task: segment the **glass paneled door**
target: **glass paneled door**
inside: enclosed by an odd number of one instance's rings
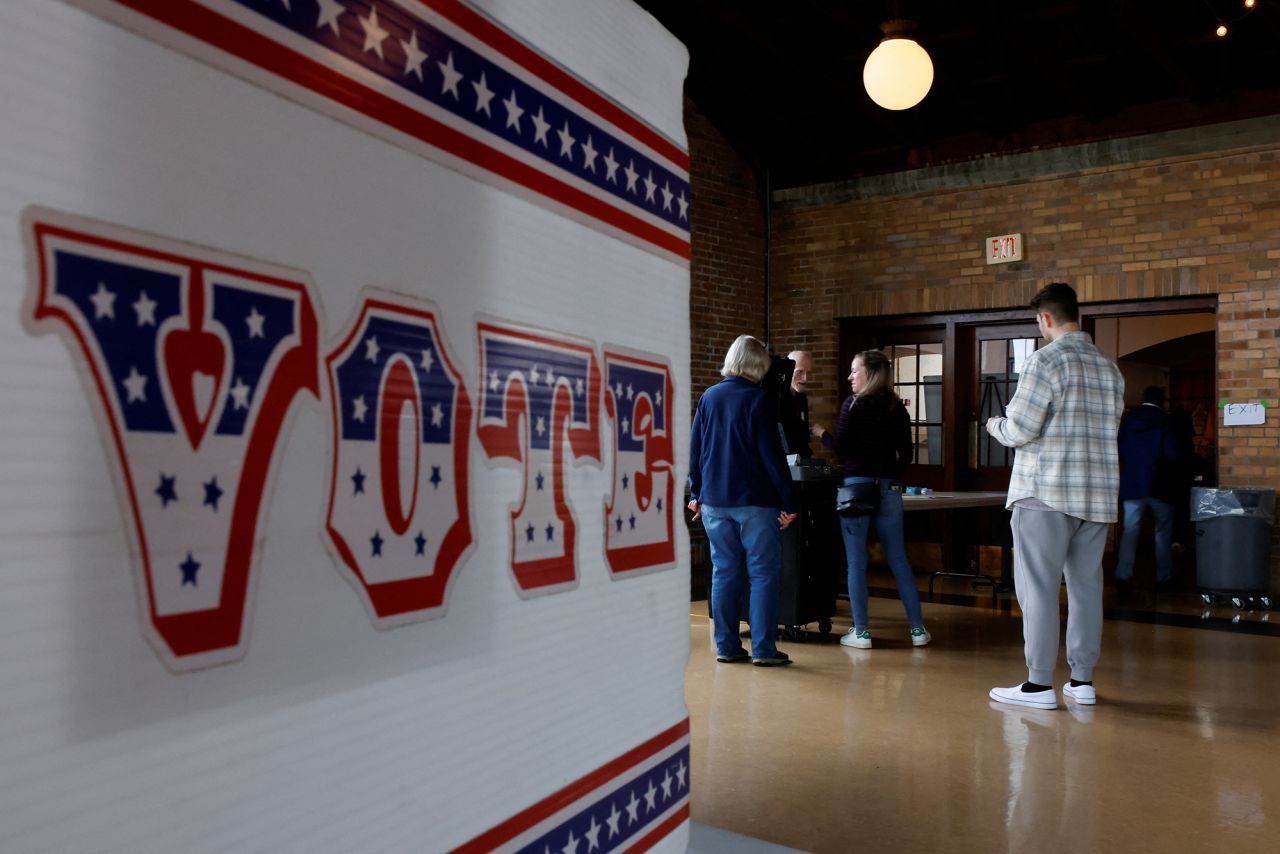
[[[968,423],[968,451],[965,477],[961,478],[964,488],[979,490],[1007,490],[1015,452],[1003,446],[987,433],[985,427],[988,418],[1005,414],[1005,408],[1017,390],[1018,380],[1027,357],[1044,343],[1034,322],[969,327],[964,330],[972,367],[964,389],[968,398],[961,403]]]
[[[865,349],[879,349],[892,361],[892,389],[906,408],[911,422],[912,442],[912,462],[905,477],[909,484],[945,489],[944,468],[949,459],[947,425],[944,415],[948,401],[946,376],[948,372],[945,356],[945,329],[941,327],[928,328],[914,322],[908,327],[892,325],[881,328],[866,328],[847,335],[842,342],[840,401],[850,392],[846,378],[853,355]]]

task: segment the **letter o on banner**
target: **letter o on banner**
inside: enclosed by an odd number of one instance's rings
[[[397,359],[389,367],[383,381],[382,401],[379,410],[378,441],[383,502],[389,524],[396,535],[404,535],[413,517],[417,499],[422,446],[422,412],[417,383],[412,370],[403,359]],[[413,414],[412,424],[413,434],[413,459],[410,499],[407,513],[403,507],[401,481],[401,435],[404,428],[402,416],[405,403],[409,403]]]

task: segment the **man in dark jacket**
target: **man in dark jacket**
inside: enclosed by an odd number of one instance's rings
[[[1160,489],[1160,480],[1165,477],[1176,456],[1175,437],[1163,408],[1165,397],[1163,389],[1152,385],[1144,390],[1142,404],[1122,419],[1118,438],[1121,467],[1119,497],[1123,505],[1123,526],[1116,572],[1116,591],[1123,596],[1130,591],[1135,557],[1144,514],[1149,510],[1154,517],[1157,576],[1157,590],[1165,590],[1171,585],[1173,568],[1172,547],[1173,509]]]
[[[786,453],[797,455],[801,460],[811,458],[809,413],[806,389],[809,376],[813,368],[811,353],[801,350],[796,350],[788,354],[788,358],[795,363],[789,390],[782,395],[780,403],[780,421],[783,426]]]

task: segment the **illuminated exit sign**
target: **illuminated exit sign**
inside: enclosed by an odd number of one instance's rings
[[[991,237],[986,240],[986,259],[988,265],[1014,262],[1023,260],[1023,235],[1019,233]]]

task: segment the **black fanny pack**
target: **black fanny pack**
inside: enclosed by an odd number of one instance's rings
[[[838,487],[836,499],[836,509],[838,514],[844,517],[857,517],[871,515],[877,512],[880,502],[880,486],[878,480],[868,482],[859,482]]]

